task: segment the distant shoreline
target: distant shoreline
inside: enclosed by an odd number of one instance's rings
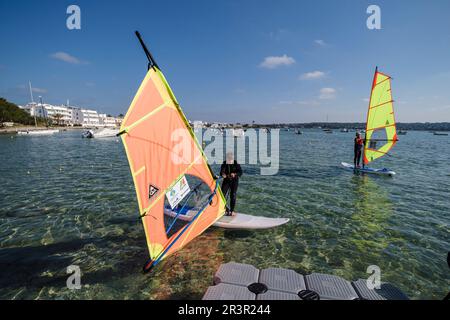
[[[32,126],[16,126],[12,127],[0,128],[0,134],[13,134],[18,132],[16,131],[28,131],[26,130],[32,131],[50,129],[67,130],[67,131],[78,130],[86,130],[89,128],[83,127],[66,127],[62,126],[58,127],[58,126],[53,127],[39,126],[38,127]]]
[[[267,124],[240,124],[242,123],[229,124],[228,128],[241,128],[246,129],[254,128],[256,129],[261,128],[284,129],[282,128],[299,129],[327,129],[338,130],[343,129],[358,130],[365,129],[365,123],[360,123],[318,122],[313,122],[311,123],[289,123]],[[440,123],[397,123],[396,126],[398,131],[418,131],[441,132],[446,132],[450,131],[450,122],[442,122]],[[23,131],[30,130],[28,131],[51,129],[58,129],[61,131],[88,130],[96,127],[86,127],[56,126],[52,127],[40,126],[36,127],[23,125],[24,126],[5,127],[0,129],[0,134],[14,134],[18,131]],[[206,128],[210,127],[208,124]]]
[[[309,129],[316,128],[339,129],[366,129],[366,123],[346,122],[311,122],[309,123],[289,123],[267,124],[255,124],[251,125],[241,124],[235,124],[246,128],[300,128]],[[397,122],[396,125],[397,130],[408,131],[408,130],[415,131],[450,131],[450,122],[422,123],[401,123]]]

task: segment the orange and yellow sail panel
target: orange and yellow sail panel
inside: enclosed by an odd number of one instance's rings
[[[125,148],[133,178],[149,251],[151,259],[160,259],[168,256],[183,247],[211,225],[225,213],[225,200],[213,177],[202,150],[199,146],[197,141],[169,86],[160,70],[154,65],[149,70],[129,108],[121,127],[122,139]],[[164,202],[166,193],[186,175],[192,175],[202,180],[210,189],[213,196],[211,204],[191,223],[169,237],[166,233],[164,218]]]
[[[366,126],[366,139],[364,149],[364,164],[367,164],[372,161],[385,155],[394,145],[397,141],[396,126],[393,107],[393,102],[391,90],[391,77],[376,70],[373,81]],[[380,141],[372,141],[372,137],[378,130],[385,131],[385,138]],[[378,142],[381,142],[381,146],[377,148]]]

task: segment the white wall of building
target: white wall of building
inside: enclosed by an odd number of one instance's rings
[[[61,115],[59,121],[61,125],[80,125],[84,127],[119,127],[122,119],[108,116],[105,114],[98,114],[98,112],[94,110],[74,107],[66,106],[58,106],[47,104],[42,104],[33,102],[28,104],[22,108],[33,116],[56,120],[55,115],[57,114]]]
[[[76,108],[72,108],[72,120],[73,124],[81,125],[84,127],[95,127],[100,125],[100,119],[98,114],[95,110]]]
[[[70,125],[72,122],[72,110],[65,106],[57,106],[48,104],[28,103],[23,109],[30,113],[31,117],[32,116],[40,117],[57,121],[62,125]],[[61,116],[55,116],[59,114]]]
[[[106,114],[99,114],[99,116],[100,126],[109,127],[116,127],[116,118],[114,117],[109,116]]]

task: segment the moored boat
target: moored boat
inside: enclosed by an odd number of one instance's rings
[[[36,130],[25,130],[17,131],[17,134],[20,135],[34,135],[32,136],[41,135],[51,135],[60,131],[57,129],[44,129],[40,130],[38,129]]]

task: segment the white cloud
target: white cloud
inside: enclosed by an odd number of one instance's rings
[[[47,93],[47,90],[42,88],[32,87],[32,92],[39,93]]]
[[[319,99],[325,100],[330,99],[335,99],[336,89],[332,88],[322,88],[320,91]]]
[[[273,40],[280,40],[289,36],[291,32],[289,30],[281,28],[280,28],[275,31],[273,31],[269,33],[269,37]]]
[[[50,55],[50,57],[51,57],[58,60],[72,64],[82,64],[86,63],[75,57],[65,52],[57,52]]]
[[[435,106],[428,109],[432,111],[434,112],[435,111],[445,111],[450,110],[450,105],[445,105],[441,106]]]
[[[32,92],[37,93],[46,93],[48,92],[47,89],[35,87],[32,87]],[[29,90],[29,86],[27,85],[18,85],[17,88],[23,90],[27,90],[27,91]]]
[[[281,66],[287,66],[291,65],[295,63],[295,59],[284,54],[285,55],[279,56],[271,56],[265,57],[263,62],[260,65],[260,67],[268,69],[274,69]]]
[[[287,105],[291,105],[295,103],[294,101],[286,100],[281,100],[283,101],[279,101],[279,104]]]
[[[300,78],[302,80],[315,80],[319,79],[324,78],[326,74],[324,72],[320,71],[311,71],[313,72],[308,72],[301,75]]]
[[[279,101],[279,104],[284,105],[290,105],[313,106],[321,104],[316,100],[303,100],[297,101],[285,100],[283,101]]]
[[[316,100],[306,100],[302,101],[298,101],[297,103],[300,105],[315,106],[320,105],[320,102]]]
[[[318,39],[319,40],[314,40],[314,43],[318,45],[323,47],[327,46],[327,44],[324,40]]]

